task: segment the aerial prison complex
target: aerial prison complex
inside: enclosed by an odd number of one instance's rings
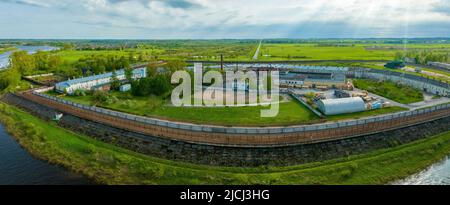
[[[348,156],[349,153],[356,154],[418,140],[448,130],[450,121],[450,104],[436,104],[414,109],[380,115],[334,121],[321,120],[284,126],[269,126],[265,127],[212,125],[201,123],[192,123],[131,114],[84,104],[80,104],[46,93],[45,88],[19,93],[6,95],[2,100],[20,107],[44,119],[52,119],[56,113],[64,113],[57,125],[88,135],[97,139],[148,155],[203,164],[239,166],[259,166],[268,164],[283,165],[290,165]],[[378,100],[373,100],[371,96],[359,96],[346,87],[347,81],[353,78],[370,78],[378,80],[389,80],[411,86],[430,94],[445,97],[450,96],[450,86],[446,83],[418,76],[391,71],[366,68],[351,68],[319,67],[271,64],[265,66],[280,71],[280,82],[285,82],[285,94],[301,101],[305,93],[315,91],[319,95],[313,96],[315,105],[308,107],[326,115],[341,113],[358,112],[380,107]],[[66,81],[57,84],[55,89],[60,92],[72,93],[78,89],[91,89],[111,82],[112,72],[99,75]],[[145,68],[133,70],[133,78],[139,78],[147,76]],[[117,79],[125,79],[123,71],[117,71]],[[419,133],[418,130],[427,130]],[[293,83],[288,81],[298,81]]]

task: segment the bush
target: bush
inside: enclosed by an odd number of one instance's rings
[[[19,72],[15,69],[11,68],[7,70],[0,72],[0,91],[7,90],[12,90],[17,86],[19,85],[21,76]]]
[[[110,104],[114,103],[118,101],[117,97],[116,97],[112,95],[107,92],[101,91],[95,91],[93,95],[94,102],[102,104]]]
[[[171,89],[170,79],[165,75],[161,74],[160,74],[153,77],[148,77],[132,82],[132,94],[136,96],[145,96],[154,95],[161,96],[168,93]]]
[[[75,90],[73,94],[75,96],[86,96],[86,92],[87,91],[83,90],[77,89],[79,90]]]
[[[122,103],[122,106],[126,108],[131,108],[135,106],[136,106],[134,101],[128,99],[126,100]]]

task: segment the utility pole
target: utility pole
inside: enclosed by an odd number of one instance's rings
[[[222,53],[221,55],[221,70],[223,73],[224,69],[224,58]]]

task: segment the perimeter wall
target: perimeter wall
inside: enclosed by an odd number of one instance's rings
[[[227,127],[173,122],[133,115],[91,106],[82,105],[67,101],[38,92],[25,92],[25,93],[5,95],[2,100],[19,107],[45,120],[50,120],[57,113],[65,114],[59,125],[74,131],[79,132],[100,140],[142,153],[164,158],[204,164],[234,166],[289,165],[318,161],[362,153],[377,149],[395,146],[431,136],[442,132],[450,130],[450,104],[438,105],[423,109],[390,114],[361,119],[310,125],[303,125],[283,127]],[[368,73],[363,71],[359,77],[377,76],[379,72]],[[432,85],[444,89],[438,82]],[[426,82],[430,79],[420,79]]]

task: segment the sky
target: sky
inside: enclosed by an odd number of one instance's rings
[[[244,0],[82,0],[0,0],[0,38],[73,39],[215,39],[250,38],[254,39],[271,38],[379,38],[450,37],[450,0]]]

